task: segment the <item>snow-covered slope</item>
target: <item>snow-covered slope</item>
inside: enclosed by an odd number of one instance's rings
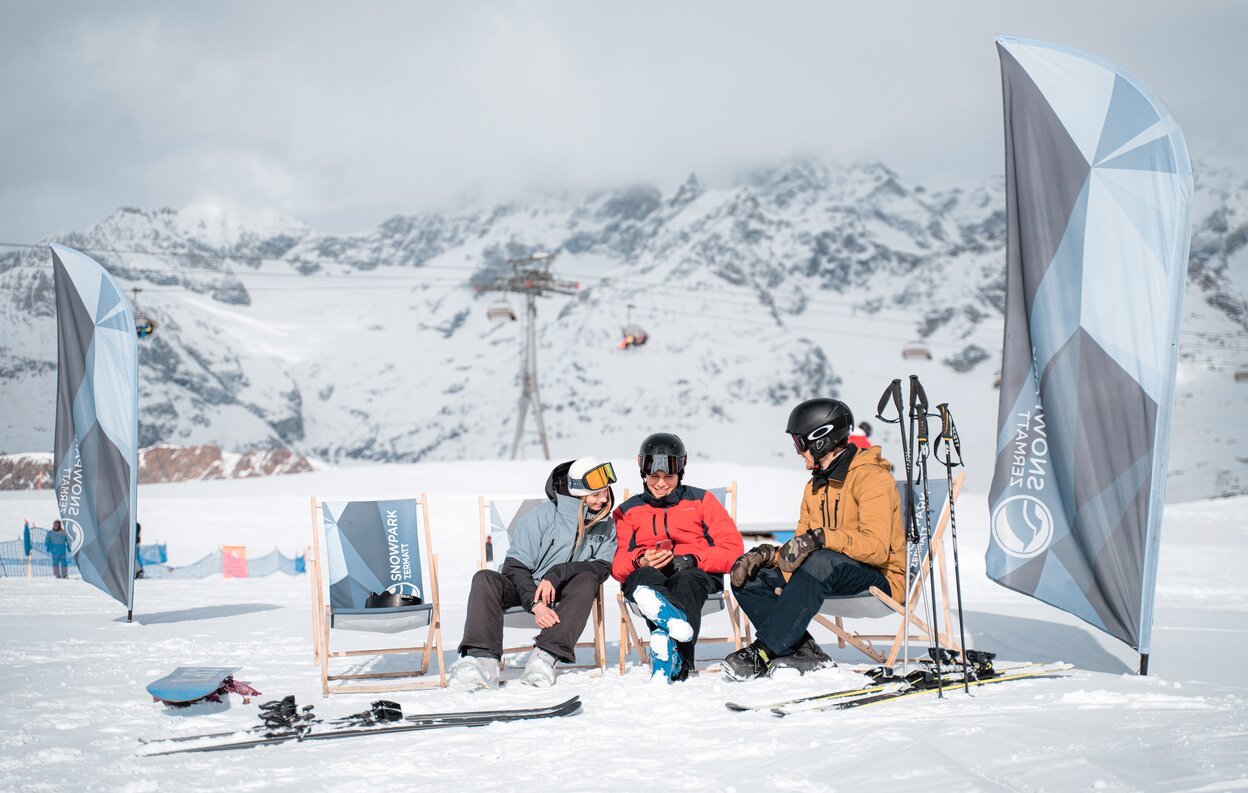
[[[559,251],[554,273],[582,285],[577,295],[539,300],[539,379],[553,455],[568,457],[588,449],[625,461],[646,433],[664,428],[679,431],[697,455],[738,461],[783,460],[791,453],[782,432],[787,411],[799,398],[832,394],[845,399],[866,419],[890,379],[918,373],[934,401],[950,401],[971,460],[984,471],[994,435],[1004,281],[1003,184],[999,178],[938,194],[907,184],[879,163],[840,167],[796,159],[724,187],[710,188],[693,176],[669,195],[646,185],[586,196],[544,196],[528,202],[393,217],[367,233],[325,236],[281,216],[241,218],[203,206],[177,212],[121,209],[90,229],[56,236],[57,240],[92,252],[128,286],[139,287],[138,306],[160,324],[156,335],[142,344],[141,443],[215,444],[231,450],[280,445],[330,460],[450,460],[508,455],[515,430],[521,323],[491,324],[485,313],[500,297],[474,289],[505,268],[504,259],[541,250]],[[1248,363],[1248,191],[1241,176],[1213,169],[1201,171],[1172,460],[1171,497],[1184,499],[1248,491],[1248,424],[1233,407],[1248,384],[1233,383],[1234,368]],[[51,447],[55,377],[55,329],[47,252],[13,250],[0,255],[0,452],[39,451]],[[619,350],[620,328],[630,320],[651,334],[645,348]],[[932,352],[932,361],[901,359],[901,350],[918,342]],[[530,416],[522,455],[541,454]],[[886,449],[897,437],[874,421]]]
[[[982,570],[989,523],[984,484],[961,497],[957,517],[968,645],[998,653],[1002,663],[1066,660],[1077,667],[1063,677],[997,686],[846,711],[790,715],[728,712],[725,700],[758,704],[861,685],[867,660],[820,628],[812,630],[841,668],[738,684],[708,672],[676,686],[649,683],[635,656],[619,675],[615,582],[607,582],[607,671],[563,670],[551,690],[518,685],[519,669],[505,669],[503,689],[483,695],[444,689],[390,694],[408,714],[548,704],[579,694],[585,710],[568,719],[159,758],[138,757],[138,739],[234,730],[257,724],[258,703],[292,694],[327,719],[367,709],[377,694],[343,694],[322,700],[312,648],[309,580],[279,574],[257,579],[142,580],[135,583],[135,623],[126,624],[122,606],[80,580],[1,578],[0,709],[7,722],[0,736],[0,790],[349,790],[420,779],[432,790],[636,790],[644,777],[660,789],[757,791],[830,790],[1222,791],[1243,789],[1248,778],[1248,689],[1233,659],[1248,637],[1248,585],[1240,573],[1248,542],[1248,497],[1166,506],[1158,578],[1150,677],[1135,676],[1136,658],[1128,648],[1064,613],[987,581]],[[308,498],[393,498],[428,490],[434,546],[439,560],[446,662],[454,661],[479,548],[476,498],[481,493],[531,495],[545,478],[548,463],[480,461],[358,466],[269,479],[144,485],[139,492],[145,540],[167,542],[170,562],[184,565],[222,544],[246,544],[252,556],[278,546],[290,554],[309,543]],[[701,461],[691,474],[699,485],[739,479],[743,521],[794,520],[804,471]],[[241,666],[238,676],[264,693],[247,706],[235,695],[225,703],[172,710],[151,701],[143,686],[182,665]],[[0,526],[15,540],[24,516],[45,525],[56,509],[51,492],[0,492]],[[896,619],[846,623],[864,633],[896,629]],[[701,667],[732,649],[723,644],[700,646]],[[508,631],[508,646],[526,646],[533,632]],[[706,631],[726,632],[724,615],[707,616]],[[333,670],[357,669],[356,659],[335,659]],[[389,656],[389,669],[409,669],[408,658]],[[334,634],[335,647],[349,647],[350,638]]]

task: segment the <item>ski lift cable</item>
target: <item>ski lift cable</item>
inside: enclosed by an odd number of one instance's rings
[[[221,261],[270,261],[296,264],[301,261],[272,256],[234,256],[210,253],[157,251],[138,249],[104,248],[80,248],[83,253],[110,253],[120,255],[138,255],[162,258],[188,258]],[[414,276],[367,273],[302,275],[291,273],[231,272],[226,273],[237,277],[362,278],[402,279]],[[319,264],[335,264],[354,267],[375,265],[375,260],[355,260],[318,257],[305,262]],[[472,273],[478,272],[481,267],[474,265],[447,265],[417,264],[413,265],[394,265]],[[0,241],[0,247],[36,249],[51,247],[45,243],[25,243]],[[564,271],[566,275],[589,281],[609,281],[612,276]],[[1219,335],[1248,338],[1248,333],[1184,330],[1184,334]],[[841,301],[817,295],[806,300],[861,307],[860,303],[853,301]],[[185,274],[185,270],[173,269],[141,268],[138,272],[164,275],[171,274]],[[732,294],[739,291],[710,286],[698,290]],[[663,282],[636,281],[637,285],[643,287],[659,287]],[[36,266],[19,265],[10,269],[44,269]],[[629,275],[625,274],[621,281],[635,281]]]
[[[296,273],[270,273],[229,271],[215,274],[232,276],[240,279],[253,278],[340,279],[362,280],[413,281],[418,285],[437,285],[458,283],[462,280],[453,277],[421,278],[415,274],[329,273],[304,275]],[[137,249],[82,248],[87,253],[111,253],[121,255],[142,255],[170,258],[192,258],[223,261],[255,260],[284,262],[294,264],[299,261],[269,256],[232,256],[202,253],[149,251]],[[300,284],[296,286],[273,287],[247,286],[248,291],[312,291],[320,289],[349,289],[359,291],[373,289],[392,289],[395,285],[363,284],[324,286]],[[726,295],[741,305],[757,305],[758,301],[749,300],[742,290],[711,286],[701,286],[698,291]],[[808,304],[839,305],[862,309],[860,302],[830,298],[825,296],[806,296]],[[1184,335],[1248,339],[1248,333],[1209,331],[1182,329]],[[418,264],[415,268],[446,270],[471,274],[480,271],[479,266],[465,266]],[[376,264],[372,261],[317,258],[306,260],[311,263],[353,266]],[[186,270],[173,268],[137,268],[136,273],[146,275],[187,275]],[[865,313],[850,315],[832,315],[862,319],[871,318],[871,322],[891,322],[911,325],[913,320],[873,316]],[[582,281],[603,283],[613,280],[611,276],[569,272],[568,276],[579,277]],[[49,247],[41,243],[0,242],[0,246],[35,249]],[[146,287],[152,292],[189,292],[198,291],[186,287]],[[625,275],[621,280],[643,288],[661,286],[661,284],[635,280]],[[41,266],[19,265],[10,270],[44,270]],[[0,285],[5,290],[29,289],[33,287]],[[652,298],[669,297],[657,292]],[[1000,321],[999,317],[991,317],[984,321]]]

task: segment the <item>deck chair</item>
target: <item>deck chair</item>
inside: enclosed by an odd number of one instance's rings
[[[743,646],[742,633],[742,613],[726,582],[722,592],[709,595],[702,608],[702,617],[726,611],[732,636],[719,637],[699,635],[696,644],[721,644],[731,642],[737,650]],[[620,673],[625,674],[628,653],[635,651],[643,664],[649,664],[648,642],[643,642],[632,618],[639,618],[644,624],[644,617],[636,605],[626,600],[622,592],[617,594],[620,619]],[[724,505],[735,523],[737,519],[737,484],[735,480],[727,486],[707,490]],[[628,500],[629,492],[625,489],[622,500]]]
[[[894,665],[906,641],[919,642],[922,648],[930,645],[932,634],[919,602],[927,602],[930,585],[928,577],[931,573],[927,537],[917,545],[909,545],[910,587],[906,597],[911,606],[909,615],[911,626],[905,623],[905,607],[879,588],[871,587],[868,592],[850,596],[827,598],[814,620],[837,635],[838,647],[852,646],[876,662],[890,667]],[[928,487],[929,504],[922,504],[922,487],[916,488],[915,520],[923,527],[925,507],[931,518],[932,532],[930,540],[936,549],[935,557],[939,572],[939,584],[945,630],[939,634],[941,647],[960,653],[960,646],[951,637],[953,633],[946,578],[943,539],[949,517],[948,480],[933,480]],[[845,630],[843,619],[870,619],[888,617],[902,615],[902,622],[893,634],[864,634]],[[958,474],[953,483],[953,498],[956,503],[966,474]],[[873,647],[872,641],[889,641],[890,645],[886,655]],[[897,483],[904,511],[906,482],[900,479]],[[920,635],[905,635],[911,627],[919,629]]]
[[[437,556],[432,553],[427,497],[423,492],[418,500],[319,502],[312,498],[313,552],[309,565],[313,586],[313,628],[314,656],[319,663],[323,697],[331,693],[401,691],[446,686],[441,630]],[[346,650],[330,650],[330,636],[336,631],[352,631],[373,634],[394,634],[427,627],[424,644],[413,646],[354,647]],[[331,674],[329,667],[332,658],[421,653],[420,668],[400,671],[359,671]],[[366,608],[369,594],[388,592],[421,596],[423,604],[393,608]],[[439,677],[411,683],[410,679],[427,675],[431,656],[437,657]],[[377,678],[387,683],[364,685],[330,682]]]
[[[548,502],[546,498],[495,500],[479,497],[480,541],[480,557],[478,569],[500,569],[510,544],[510,538],[517,522],[523,515]],[[591,612],[594,641],[576,643],[578,648],[592,647],[594,651],[594,664],[561,665],[561,668],[572,668],[605,670],[606,665],[604,589],[601,584]],[[504,628],[539,630],[533,615],[520,605],[504,611]],[[503,655],[529,651],[531,646],[504,648]]]

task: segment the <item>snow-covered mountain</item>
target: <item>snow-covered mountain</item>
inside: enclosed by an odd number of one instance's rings
[[[141,444],[213,444],[229,449],[284,446],[331,461],[477,459],[510,455],[520,380],[521,322],[493,323],[485,312],[502,297],[475,289],[506,268],[505,259],[542,250],[557,251],[553,272],[582,286],[574,296],[539,300],[539,381],[553,457],[593,453],[624,463],[647,432],[670,428],[685,436],[694,458],[744,462],[789,459],[784,420],[797,399],[837,394],[868,420],[890,379],[918,373],[933,400],[952,403],[973,475],[987,479],[995,420],[1004,291],[1004,200],[1002,179],[938,193],[906,183],[882,164],[839,167],[801,158],[752,174],[735,185],[709,188],[694,175],[670,194],[642,185],[588,196],[548,196],[497,206],[467,204],[444,212],[393,217],[367,233],[329,236],[277,215],[243,217],[206,207],[172,210],[120,209],[90,229],[57,235],[54,240],[90,252],[138,294],[138,309],[158,322],[158,333],[141,344]],[[1248,492],[1248,423],[1240,409],[1248,384],[1234,382],[1235,369],[1248,367],[1248,183],[1229,170],[1200,169],[1171,468],[1172,500]],[[50,450],[53,430],[56,350],[51,270],[45,248],[0,252],[0,453]],[[651,340],[642,348],[618,349],[622,325],[644,326]],[[541,455],[532,416],[527,418],[522,455]],[[876,439],[895,449],[896,433],[875,420]],[[932,361],[901,358],[906,347],[930,350]]]

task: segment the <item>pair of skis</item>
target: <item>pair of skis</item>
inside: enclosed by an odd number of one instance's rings
[[[1045,679],[1074,668],[1070,663],[1027,663],[1011,667],[968,676],[958,672],[943,672],[939,674],[924,670],[916,670],[900,680],[888,681],[853,689],[845,689],[759,705],[744,705],[733,702],[724,703],[728,709],[737,712],[766,711],[781,717],[796,713],[843,710],[939,692],[946,686],[965,686],[969,692],[969,687],[1029,679]]]
[[[218,751],[284,743],[294,741],[299,743],[362,736],[461,727],[482,726],[493,723],[570,716],[581,709],[580,696],[575,696],[559,704],[545,707],[451,712],[403,716],[390,707],[393,703],[385,703],[381,713],[369,718],[362,718],[364,726],[352,725],[317,730],[315,721],[275,730],[265,727],[248,730],[145,741],[146,746],[160,747],[171,744],[262,732],[254,737],[231,741],[189,746],[144,753],[143,756],[159,756],[183,753]]]

